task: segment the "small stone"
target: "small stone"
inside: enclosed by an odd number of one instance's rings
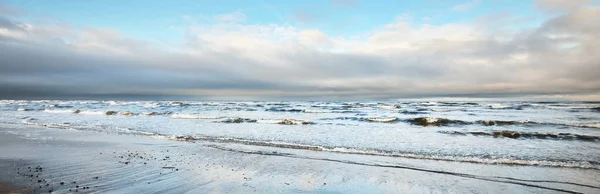
[[[114,115],[118,113],[118,111],[108,111],[104,114],[109,115]]]

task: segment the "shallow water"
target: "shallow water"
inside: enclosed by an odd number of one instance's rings
[[[0,122],[23,125],[37,125],[65,129],[101,131],[116,134],[135,134],[186,140],[202,140],[261,146],[353,154],[361,154],[465,162],[508,165],[534,165],[569,168],[585,168],[600,169],[600,103],[580,102],[410,102],[392,101],[370,102],[297,102],[217,101],[213,102],[195,101],[21,101],[2,100],[0,104]]]

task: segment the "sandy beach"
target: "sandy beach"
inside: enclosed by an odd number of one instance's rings
[[[600,51],[600,0],[460,1],[326,0],[294,0],[266,1],[130,0],[126,1],[0,0],[0,193],[151,193],[327,193],[502,193],[600,193]]]
[[[337,154],[300,150],[196,141],[179,141],[150,136],[118,135],[96,132],[46,128],[40,127],[3,125],[0,129],[0,150],[2,193],[49,193],[71,193],[75,192],[92,193],[304,193],[462,193],[596,193],[600,192],[600,179],[598,170],[525,166],[492,165],[385,157]]]

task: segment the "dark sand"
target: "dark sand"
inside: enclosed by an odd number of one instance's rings
[[[527,166],[484,165],[479,164],[340,154],[302,150],[294,150],[209,142],[196,142],[176,141],[157,137],[107,134],[97,132],[0,125],[0,193],[20,192],[45,193],[156,193],[297,193],[301,192],[320,193],[518,193],[600,193],[600,172],[596,169],[557,168]]]
[[[13,194],[28,193],[28,190],[27,192],[26,188],[13,185],[9,183],[4,182],[0,182],[0,194]]]

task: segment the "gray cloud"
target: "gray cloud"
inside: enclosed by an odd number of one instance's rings
[[[539,8],[544,9],[548,11],[554,12],[559,11],[570,11],[593,1],[595,0],[538,0],[535,5]]]
[[[90,28],[76,29],[48,24],[23,24],[8,16],[0,17],[0,66],[0,98],[141,98],[198,97],[235,96],[315,98],[381,98],[431,96],[501,96],[543,94],[583,94],[600,92],[600,52],[600,8],[590,6],[578,8],[543,23],[539,28],[516,31],[491,30],[475,26],[455,24],[413,27],[401,21],[373,31],[365,39],[351,40],[329,36],[317,30],[302,30],[287,26],[261,26],[232,23],[189,27],[186,47],[169,50],[153,43],[126,37],[114,30]]]
[[[22,12],[19,10],[15,9],[11,7],[3,6],[5,5],[0,4],[0,15],[18,15]]]
[[[15,29],[19,27],[14,23],[8,19],[0,16],[0,26],[1,28],[10,29]]]

